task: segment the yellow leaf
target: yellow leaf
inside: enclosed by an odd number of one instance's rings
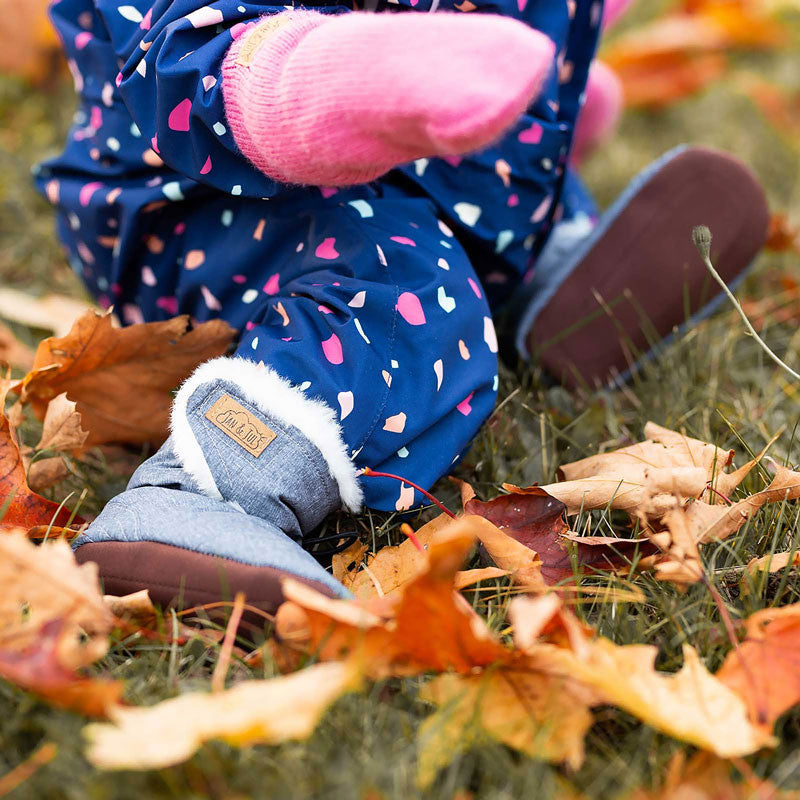
[[[585,644],[580,653],[562,653],[564,666],[572,676],[599,692],[607,702],[625,710],[647,724],[675,738],[695,745],[725,758],[747,755],[763,747],[776,744],[773,739],[750,723],[745,702],[721,681],[707,670],[692,647],[684,645],[684,665],[679,672],[672,674],[655,671],[654,664],[657,651],[655,647],[640,645],[618,646],[607,639],[600,638]]]
[[[268,680],[246,681],[228,690],[215,693],[191,692],[146,708],[116,707],[111,714],[112,722],[90,724],[84,730],[88,743],[87,759],[98,768],[112,770],[129,769],[138,770],[157,769],[177,764],[191,757],[204,742],[217,738],[235,746],[246,746],[258,743],[274,744],[289,740],[305,739],[311,734],[327,708],[342,695],[359,688],[358,676],[350,665],[336,662],[315,665],[296,673]]]
[[[450,763],[457,754],[494,739],[534,758],[566,763],[577,769],[583,761],[583,739],[593,721],[582,686],[565,676],[550,674],[523,660],[518,665],[491,668],[476,676],[447,674],[436,677],[421,690],[420,697],[438,706],[438,710],[424,721],[418,733],[418,784],[424,788],[430,785],[440,769]]]

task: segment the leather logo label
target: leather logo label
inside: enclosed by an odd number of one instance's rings
[[[224,393],[205,414],[206,418],[230,438],[254,457],[258,458],[270,443],[276,438],[277,434],[229,395]]]

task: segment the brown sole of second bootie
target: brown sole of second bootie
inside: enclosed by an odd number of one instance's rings
[[[162,607],[175,606],[186,609],[223,600],[233,600],[237,592],[244,591],[247,604],[272,616],[283,601],[282,579],[288,577],[305,584],[330,597],[334,596],[326,586],[271,567],[255,566],[152,541],[135,542],[101,542],[84,544],[75,551],[77,563],[96,562],[105,593],[120,596],[147,588],[151,600]],[[256,615],[244,615],[257,624],[263,623],[263,619]]]
[[[639,191],[569,276],[537,318],[527,336],[529,351],[549,373],[569,387],[603,385],[632,369],[645,353],[709,303],[720,290],[706,269],[692,241],[692,229],[705,224],[712,232],[711,258],[725,282],[733,281],[745,271],[766,240],[769,213],[764,194],[756,176],[742,163],[727,154],[704,148],[688,148],[662,167]]]

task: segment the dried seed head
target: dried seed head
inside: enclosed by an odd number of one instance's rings
[[[708,226],[701,225],[694,228],[692,234],[694,243],[700,254],[704,259],[708,259],[710,256],[710,248],[712,236]]]

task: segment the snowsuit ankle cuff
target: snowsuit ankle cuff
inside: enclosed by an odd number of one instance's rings
[[[181,386],[173,405],[171,423],[173,448],[179,460],[204,494],[236,504],[249,514],[269,518],[268,510],[261,507],[272,496],[292,495],[295,510],[309,519],[301,520],[303,531],[310,530],[329,513],[341,505],[353,512],[360,510],[363,500],[358,471],[351,461],[335,413],[326,403],[311,398],[267,367],[240,357],[222,357],[205,363]]]

